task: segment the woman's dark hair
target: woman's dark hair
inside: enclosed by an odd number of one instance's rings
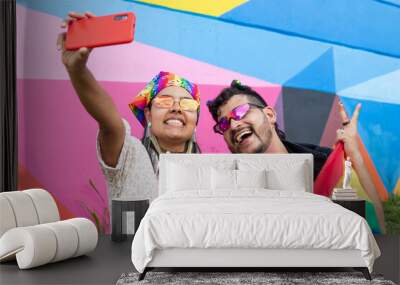
[[[208,109],[216,123],[218,120],[218,112],[220,107],[225,104],[231,98],[236,95],[244,95],[248,98],[249,102],[260,106],[267,107],[268,105],[263,98],[263,97],[250,87],[245,85],[242,85],[239,80],[232,80],[230,87],[224,88],[218,95],[214,100],[207,102]],[[278,123],[275,123],[275,128],[278,135],[281,139],[285,139],[286,137],[285,133],[278,128]]]

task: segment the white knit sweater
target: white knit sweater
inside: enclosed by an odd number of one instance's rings
[[[123,119],[123,123],[125,128],[125,137],[122,149],[115,167],[108,166],[101,157],[99,138],[99,131],[97,134],[97,142],[96,147],[97,151],[97,155],[102,171],[105,176],[107,183],[109,203],[109,208],[111,211],[111,202],[113,198],[132,198],[132,200],[147,199],[151,201],[158,196],[158,181],[153,169],[149,156],[141,141],[131,135],[131,130],[128,122]]]

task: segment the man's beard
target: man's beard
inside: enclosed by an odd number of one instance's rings
[[[241,151],[240,149],[240,145],[237,146],[235,145],[231,147],[229,147],[232,153],[265,153],[269,147],[271,143],[272,139],[272,129],[267,126],[268,129],[266,130],[265,131],[266,140],[263,144],[263,141],[258,133],[257,134],[253,128],[251,128],[254,136],[255,136],[255,139],[259,142],[255,142],[257,143],[257,147],[253,150],[245,152]]]
[[[272,132],[270,128],[267,131],[267,138],[265,143],[263,143],[261,139],[258,135],[259,134],[255,134],[261,143],[259,145],[253,153],[266,153],[266,152],[269,147],[271,143],[272,137]]]

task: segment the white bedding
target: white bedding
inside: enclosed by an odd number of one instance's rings
[[[295,249],[358,249],[371,273],[374,261],[381,254],[366,220],[354,213],[332,202],[328,198],[306,192],[257,189],[243,189],[239,191],[219,191],[215,193],[196,191],[171,192],[163,195],[154,200],[139,227],[133,241],[132,248],[132,261],[136,269],[141,273],[152,258],[155,249],[175,248],[269,248],[280,249],[284,248]]]

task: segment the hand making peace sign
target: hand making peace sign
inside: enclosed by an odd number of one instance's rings
[[[357,157],[359,157],[360,151],[359,153],[358,136],[358,132],[357,127],[360,109],[361,109],[361,103],[358,103],[353,114],[351,119],[349,120],[343,105],[339,100],[339,112],[342,124],[343,127],[337,130],[337,141],[341,141],[344,143],[344,147],[346,155],[350,157],[353,161]]]

